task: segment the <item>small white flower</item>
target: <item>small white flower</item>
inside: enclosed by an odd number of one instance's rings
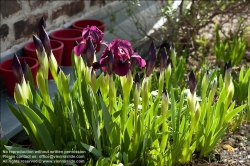
[[[157,91],[153,91],[152,90],[151,95],[156,96],[158,95],[158,91],[156,90]]]

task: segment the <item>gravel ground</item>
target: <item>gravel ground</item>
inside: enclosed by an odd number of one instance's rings
[[[192,160],[185,166],[250,166],[250,124],[242,124],[233,132],[230,131],[226,133],[223,137],[217,144],[213,151],[209,156],[208,158],[203,159],[199,159],[194,156]]]
[[[234,132],[228,132],[219,143],[216,148],[216,150],[220,156],[220,163],[225,165],[229,165],[250,166],[250,124],[243,124],[237,128]]]

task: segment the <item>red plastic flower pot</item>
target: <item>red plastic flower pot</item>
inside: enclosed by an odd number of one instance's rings
[[[58,30],[51,33],[50,36],[51,39],[57,40],[63,43],[64,45],[64,47],[63,52],[61,65],[64,66],[70,66],[72,65],[71,60],[71,54],[74,47],[74,40],[75,40],[80,43],[82,39],[82,31],[77,29],[61,29],[63,30]]]
[[[15,85],[17,82],[17,81],[13,73],[12,68],[12,60],[13,60],[12,58],[5,61],[0,64],[0,72],[2,80],[6,88],[9,95],[9,96],[14,97],[14,91]],[[39,64],[37,59],[30,57],[18,57],[18,58],[21,64],[24,59],[30,68],[33,77],[34,83],[35,88],[36,86],[36,76],[38,69]]]
[[[103,32],[104,32],[106,24],[103,22],[99,20],[95,20],[87,19],[85,20],[81,20],[75,21],[72,25],[73,28],[83,30],[85,28],[89,25],[90,26],[95,26],[100,30]]]
[[[50,40],[50,42],[52,50],[54,56],[57,61],[58,65],[61,66],[62,57],[64,45],[62,42],[55,40]],[[25,44],[24,49],[26,57],[31,57],[37,59],[36,50],[33,42],[28,42],[30,43]],[[48,79],[53,79],[51,72],[49,72],[49,76]]]
[[[75,29],[83,30],[85,28],[89,25],[90,26],[95,26],[100,30],[103,32],[104,32],[106,24],[103,22],[99,20],[95,20],[87,19],[89,20],[85,19],[87,20],[83,20],[75,21],[72,25],[72,27]],[[101,47],[101,44],[97,44],[96,48],[96,52],[99,52]]]

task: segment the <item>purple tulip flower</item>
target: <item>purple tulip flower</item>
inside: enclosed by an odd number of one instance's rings
[[[42,25],[40,31],[40,35],[39,37],[44,47],[46,53],[49,58],[50,56],[52,51],[49,37],[46,31]]]
[[[162,50],[161,58],[160,63],[160,70],[163,71],[167,66],[168,57],[167,54],[165,46]]]
[[[232,68],[231,61],[227,62],[226,63],[224,68],[224,72],[225,86],[228,88],[229,87],[231,78],[231,72]]]
[[[106,68],[109,75],[111,75],[113,71],[114,57],[114,55],[111,50],[108,50],[107,57],[107,61],[106,59],[107,63]]]
[[[104,33],[95,26],[91,26],[90,28],[89,26],[87,27],[83,30],[82,35],[83,40],[78,45],[74,47],[74,53],[78,56],[79,56],[84,53],[86,53],[86,44],[89,37],[90,39],[94,45],[95,47],[97,43],[98,44],[103,44],[106,42],[103,42],[103,37]]]
[[[140,67],[144,67],[146,64],[145,60],[141,58],[138,54],[133,51],[132,47],[130,42],[126,40],[121,40],[117,38],[110,43],[107,48],[105,48],[101,57],[100,62],[97,62],[93,64],[93,68],[96,69],[102,68],[103,71],[107,71],[107,65],[109,64],[108,59],[109,52],[112,51],[114,57],[112,69],[117,75],[121,76],[125,76],[128,72],[130,68],[131,62],[131,61],[136,60],[138,63]]]
[[[94,59],[95,49],[91,40],[89,39],[91,38],[88,38],[86,44],[86,58],[87,66],[90,67],[92,66]]]
[[[189,76],[189,85],[190,91],[193,95],[194,94],[196,86],[196,81],[195,76],[192,70]]]
[[[22,69],[24,76],[25,80],[28,80],[28,65],[24,59],[21,64]]]
[[[95,26],[91,26],[91,27],[88,26],[83,30],[82,35],[83,40],[87,41],[85,40],[89,39],[87,38],[90,37],[94,45],[95,44],[100,43],[102,41],[104,33]]]
[[[40,39],[41,38],[41,34],[42,26],[45,30],[46,26],[46,23],[44,19],[44,17],[42,17],[38,24],[37,35]]]
[[[42,54],[43,56],[44,49],[43,45],[40,39],[34,35],[33,36],[33,40],[35,47],[41,56]]]
[[[42,17],[38,24],[37,36],[41,41],[46,53],[49,58],[52,52],[50,41],[49,37],[45,29],[46,27],[46,23],[43,17]],[[34,34],[33,36],[33,41],[34,39]],[[34,44],[36,44],[35,42],[34,40]]]
[[[224,74],[228,73],[226,72],[231,73],[232,68],[231,61],[228,62],[227,61],[224,67]]]
[[[21,84],[22,80],[22,79],[24,75],[22,67],[22,65],[21,65],[19,60],[16,54],[15,53],[12,61],[12,70],[14,74],[15,78],[16,78],[18,83]]]
[[[147,66],[146,71],[146,77],[149,77],[153,71],[155,66],[156,60],[156,49],[154,45],[153,40],[149,48],[149,54]]]

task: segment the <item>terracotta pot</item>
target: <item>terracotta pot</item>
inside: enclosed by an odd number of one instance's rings
[[[103,32],[104,32],[106,24],[103,22],[99,20],[95,20],[88,19],[84,20],[81,20],[75,21],[72,25],[73,28],[76,29],[82,30],[88,26],[88,25],[91,26],[95,26],[100,30]],[[96,52],[99,52],[101,47],[101,44],[97,44],[96,48]]]
[[[57,62],[60,67],[61,65],[62,57],[64,45],[62,42],[55,40],[50,40],[50,44],[51,44],[52,51]],[[26,57],[31,57],[37,59],[36,50],[33,42],[28,42],[30,43],[25,44],[24,49]],[[48,80],[49,79],[53,79],[51,72],[49,72]]]
[[[64,45],[64,47],[63,52],[61,65],[64,66],[70,66],[72,65],[71,60],[71,54],[74,47],[74,40],[75,40],[80,43],[82,40],[82,31],[77,29],[61,29],[63,30],[58,30],[51,33],[50,36],[51,39],[57,40],[63,43]]]
[[[13,73],[12,68],[12,60],[13,60],[12,58],[5,61],[0,64],[0,72],[2,80],[6,88],[9,95],[9,96],[14,97],[14,88],[17,81]],[[39,63],[37,62],[39,61],[34,58],[30,57],[18,57],[18,58],[21,64],[24,59],[30,68],[30,70],[31,70],[34,82],[34,86],[36,87],[36,76],[38,69]]]

